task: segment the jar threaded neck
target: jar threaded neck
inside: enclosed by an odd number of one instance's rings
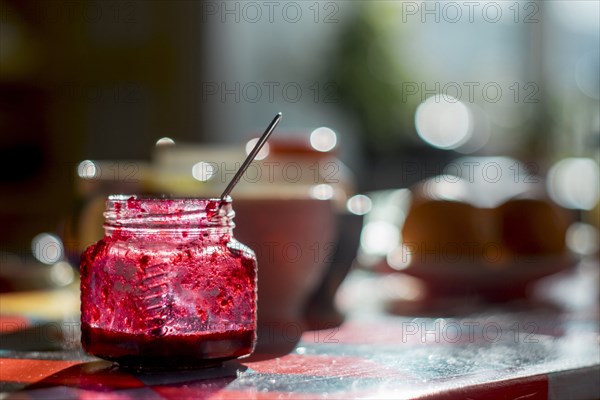
[[[234,222],[235,212],[232,207],[232,202],[230,197],[224,200],[213,198],[161,198],[141,197],[134,195],[113,195],[108,197],[106,205],[104,228],[107,234],[111,234],[116,230],[129,232],[144,231],[179,232],[183,230],[191,232],[230,232],[235,226]]]

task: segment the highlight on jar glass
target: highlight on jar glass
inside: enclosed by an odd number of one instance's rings
[[[104,238],[87,248],[82,256],[81,281],[82,345],[87,352],[104,359],[115,361],[122,366],[144,369],[175,369],[207,366],[224,360],[246,356],[252,353],[256,340],[257,263],[254,252],[236,240],[233,235],[235,213],[230,196],[223,199],[193,199],[147,198],[125,195],[112,195],[106,202]]]

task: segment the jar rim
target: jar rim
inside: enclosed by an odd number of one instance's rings
[[[204,198],[162,197],[138,195],[115,194],[108,196],[104,213],[105,221],[104,225],[105,229],[111,229],[115,227],[133,229],[155,229],[199,228],[226,228],[231,229],[235,226],[233,220],[235,213],[232,207],[232,198],[228,196],[223,200],[216,198]]]
[[[190,197],[172,196],[165,194],[156,196],[150,195],[126,194],[112,194],[107,197],[107,201],[117,202],[133,200],[143,201],[147,202],[160,201],[187,201],[194,202],[192,201],[205,202],[222,202],[226,204],[229,204],[233,202],[232,197],[228,195],[223,199],[216,197]]]

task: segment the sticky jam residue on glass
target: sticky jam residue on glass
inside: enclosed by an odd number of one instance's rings
[[[254,254],[231,236],[231,227],[211,224],[221,209],[219,202],[203,200],[207,206],[199,219],[176,200],[139,200],[132,196],[125,202],[116,202],[113,206],[113,223],[104,238],[87,249],[82,256],[81,264],[82,314],[82,344],[89,353],[125,364],[140,366],[146,365],[181,366],[201,364],[210,360],[233,358],[251,353],[256,339],[256,263]],[[136,229],[127,229],[128,224],[134,224]]]

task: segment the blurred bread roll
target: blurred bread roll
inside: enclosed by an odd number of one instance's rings
[[[568,223],[568,217],[564,211],[547,199],[523,198],[525,199],[512,199],[501,205],[498,209],[498,221],[503,245],[513,254],[546,256],[551,255],[560,255],[566,251],[565,239]]]
[[[481,219],[481,211],[469,204],[462,202],[442,200],[423,199],[413,204],[405,220],[402,232],[402,238],[404,245],[410,248],[414,262],[423,262],[456,260],[459,256],[472,256],[478,246],[481,242],[490,240],[489,235],[489,220]]]
[[[413,264],[432,264],[473,263],[495,264],[488,266],[500,267],[528,256],[541,257],[566,255],[565,235],[572,218],[566,210],[562,209],[534,187],[529,191],[499,202],[493,207],[482,207],[475,203],[472,191],[478,188],[474,185],[466,185],[462,187],[440,188],[426,181],[412,188],[413,201],[408,211],[402,230],[402,241],[410,250]]]

